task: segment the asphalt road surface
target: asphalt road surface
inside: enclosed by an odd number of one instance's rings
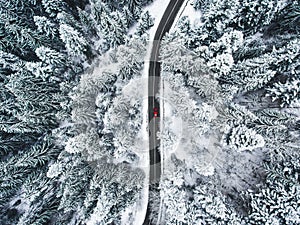
[[[159,56],[160,42],[165,34],[169,31],[184,1],[182,0],[171,0],[165,11],[155,34],[153,44],[150,61],[149,71],[148,92],[148,102],[149,136],[149,145],[150,167],[150,184],[158,184],[160,179],[161,173],[161,158],[160,154],[159,149],[160,142],[157,136],[157,132],[159,131],[160,117],[160,110],[159,101],[156,100],[155,97],[158,93],[160,88],[160,80],[161,64],[159,61]],[[150,203],[148,203],[147,214],[143,225],[147,225],[151,224],[149,218],[149,214],[152,207]],[[154,108],[158,108],[158,116],[154,118]],[[148,202],[151,202],[150,198]]]

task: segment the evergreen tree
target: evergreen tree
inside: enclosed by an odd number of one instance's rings
[[[137,26],[135,34],[139,36],[141,36],[147,32],[154,24],[154,20],[149,13],[149,11],[146,11],[145,13],[141,15],[141,17],[139,21],[138,28]]]
[[[23,182],[27,180],[31,173],[36,170],[37,170],[39,174],[39,168],[43,169],[49,161],[54,159],[60,153],[60,149],[56,147],[51,139],[46,137],[45,140],[42,140],[31,146],[31,148],[26,152],[19,155],[13,156],[5,162],[1,162],[2,173],[0,177],[1,183],[0,190],[1,188],[1,213],[5,213],[2,208],[6,205],[13,196],[15,194],[20,191]]]
[[[223,35],[227,31],[230,26],[232,26],[232,22],[238,14],[238,9],[241,3],[237,0],[233,1],[225,1],[216,0],[212,1],[209,1],[205,6],[203,10],[203,24],[197,32],[201,33],[201,38],[203,43],[209,43],[215,41]]]
[[[275,17],[270,24],[265,30],[264,28],[264,34],[265,36],[269,36],[288,33],[291,34],[299,34],[300,13],[300,6],[299,1],[288,1],[286,5],[285,3],[280,9]]]
[[[262,87],[267,83],[274,77],[276,73],[276,69],[272,67],[272,64],[275,64],[277,60],[275,59],[273,54],[268,53],[255,58],[245,60],[234,65],[231,70],[231,74],[227,76],[227,74],[220,78],[221,81],[237,85],[240,89],[240,91],[246,91],[255,90]]]
[[[72,27],[68,25],[64,24],[61,24],[59,30],[60,36],[62,40],[65,44],[67,50],[70,55],[74,57],[76,56],[80,56],[83,57],[85,52],[87,51],[87,42],[83,36],[76,30]]]
[[[300,98],[300,80],[288,80],[284,83],[275,83],[273,87],[268,89],[267,88],[268,93],[267,96],[271,96],[273,101],[279,100],[280,101],[280,105],[281,107],[288,106],[292,105],[293,103],[295,104]]]
[[[206,3],[208,2],[204,0],[194,0],[193,2],[193,6],[196,10],[200,10],[204,8]]]
[[[57,14],[58,13],[63,11],[63,9],[66,5],[64,1],[54,0],[42,0],[42,4],[45,10],[50,16],[51,17],[55,17]]]
[[[266,145],[270,148],[274,148],[276,149],[279,144],[287,143],[292,142],[294,138],[292,134],[297,118],[293,115],[289,113],[280,112],[275,109],[271,110],[272,109],[267,109],[256,112],[257,119],[248,124],[254,128],[259,134],[263,135],[266,141]],[[273,141],[276,140],[276,143]]]
[[[258,134],[253,130],[248,128],[245,126],[239,126],[237,127],[233,127],[227,135],[226,138],[226,144],[231,148],[240,152],[246,150],[250,150],[250,151],[254,149],[264,147],[265,143],[265,142],[262,136]]]
[[[264,26],[269,25],[272,20],[276,14],[285,3],[284,2],[279,0],[280,1],[274,0],[276,1],[261,0],[249,1],[248,0],[242,3],[241,6],[238,11],[239,16],[237,19],[237,25],[245,31],[245,33],[250,34],[261,31]]]
[[[300,222],[299,209],[299,195],[300,189],[298,176],[299,166],[299,158],[292,159],[292,157],[285,154],[285,159],[276,162],[268,161],[266,165],[267,175],[266,182],[261,189],[256,192],[252,191],[248,191],[246,195],[249,199],[249,215],[247,219],[247,224],[297,224]],[[294,159],[297,164],[290,164]]]
[[[57,36],[58,32],[58,30],[56,24],[47,18],[48,17],[42,16],[34,16],[34,21],[37,28],[37,30],[40,34],[44,33],[45,34],[49,37],[51,38],[55,38]]]

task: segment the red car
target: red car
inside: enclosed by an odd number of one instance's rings
[[[158,108],[155,107],[153,110],[154,110],[154,116],[155,118],[158,117]]]

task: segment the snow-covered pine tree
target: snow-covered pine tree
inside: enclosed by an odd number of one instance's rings
[[[66,3],[64,1],[54,0],[42,0],[42,5],[47,13],[48,13],[50,17],[55,17],[57,14],[58,13],[63,11],[64,9],[65,6],[66,8]]]
[[[137,26],[135,34],[139,36],[141,36],[147,32],[154,24],[154,19],[149,13],[149,11],[146,11],[146,12],[142,14],[140,20],[138,22],[138,26]]]
[[[192,200],[187,204],[189,205],[187,214],[188,218],[188,224],[208,224],[219,225],[232,224],[232,225],[236,224],[240,224],[241,218],[233,211],[235,210],[230,210],[230,208],[226,206],[225,202],[226,200],[221,198],[223,197],[221,193],[215,190],[212,190],[206,185],[199,184],[201,185],[195,187],[192,191]]]
[[[219,114],[218,117],[218,121],[220,122],[221,126],[223,126],[227,124],[231,126],[235,126],[244,124],[245,125],[250,124],[257,119],[257,116],[252,112],[245,107],[238,104],[232,103],[228,104],[230,105],[220,105],[217,109]]]
[[[237,63],[233,66],[229,75],[225,75],[220,77],[220,81],[235,85],[240,88],[239,92],[248,91],[252,91],[258,89],[262,87],[272,79],[276,74],[276,69],[271,65],[276,63],[276,59],[273,54],[266,53],[258,57],[250,59],[245,60]]]
[[[189,33],[190,35],[191,29],[191,22],[187,16],[185,16],[181,18],[180,19],[178,22],[177,26],[180,31],[181,34],[184,35],[188,36]]]
[[[268,147],[276,149],[279,144],[288,143],[293,141],[292,133],[295,128],[295,121],[297,121],[297,117],[289,113],[281,112],[275,109],[266,109],[259,111],[255,112],[257,118],[253,121],[248,124],[260,134],[263,135],[265,140]],[[273,141],[276,140],[276,142]]]
[[[231,148],[239,152],[247,150],[251,151],[257,148],[261,148],[265,146],[265,142],[262,136],[258,134],[254,130],[243,125],[235,127],[231,128],[228,134],[226,134],[225,141],[226,144]]]
[[[207,1],[203,0],[194,0],[193,2],[193,6],[196,10],[200,10],[204,8],[205,6],[206,3],[207,5]]]
[[[35,52],[38,57],[42,62],[45,66],[49,66],[52,72],[52,77],[53,75],[57,78],[55,79],[62,79],[60,78],[61,76],[63,81],[65,79],[63,76],[68,66],[69,62],[65,57],[65,55],[55,50],[48,47],[42,46],[35,50]]]
[[[199,70],[199,65],[197,61],[197,57],[196,53],[190,50],[185,46],[186,42],[183,36],[180,36],[179,31],[175,31],[175,32],[166,36],[163,40],[161,44],[160,53],[160,59],[161,59],[163,63],[163,67],[165,71],[174,71],[179,72],[177,71],[189,72],[195,70]]]
[[[101,25],[104,36],[109,44],[110,47],[115,47],[121,44],[125,44],[125,37],[126,27],[127,27],[125,23],[126,21],[122,14],[119,11],[115,11],[103,18]]]
[[[52,38],[56,38],[58,33],[58,29],[56,24],[46,17],[44,16],[34,16],[34,21],[37,28],[37,31],[41,34],[43,33],[47,35],[48,37]]]
[[[105,148],[101,148],[99,135],[96,128],[89,128],[85,133],[81,133],[78,135],[68,139],[65,149],[67,152],[76,154],[77,153],[81,153],[82,158],[83,158],[88,161],[91,161],[100,160],[109,155],[109,152],[104,151],[106,150]]]
[[[89,165],[85,162],[83,160],[80,156],[74,156],[72,161],[67,164],[62,173],[60,179],[61,183],[60,192],[58,195],[62,197],[59,204],[58,210],[62,210],[63,213],[68,214],[73,214],[82,206],[84,198],[84,194],[88,189],[88,184],[91,177],[93,173],[93,171]]]
[[[19,132],[27,132],[31,131],[38,132],[42,132],[49,129],[49,128],[57,126],[58,122],[55,118],[55,112],[58,112],[60,109],[60,102],[63,98],[59,94],[60,90],[58,85],[54,83],[50,83],[24,70],[10,76],[8,82],[5,86],[14,96],[15,102],[14,109],[10,110],[9,112],[15,122],[9,126],[7,124],[4,129]]]
[[[71,57],[80,57],[84,58],[84,54],[86,53],[88,44],[85,38],[76,30],[72,27],[68,25],[64,24],[60,24],[59,33],[60,33],[60,37],[65,44],[67,50]]]
[[[265,0],[248,0],[243,2],[240,6],[238,10],[238,15],[235,22],[247,35],[253,34],[257,32],[261,32],[264,26],[265,26],[269,25],[272,20],[276,15],[276,14],[286,3],[285,1],[277,0],[271,0],[273,1]]]
[[[53,139],[50,137],[45,137],[45,140],[41,140],[31,147],[28,151],[15,156],[11,157],[5,162],[1,162],[0,167],[1,165],[2,171],[0,177],[1,183],[0,187],[1,191],[1,214],[5,214],[7,212],[4,208],[9,209],[9,202],[16,193],[20,193],[22,186],[24,182],[26,183],[28,179],[32,179],[32,175],[34,171],[38,174],[40,174],[50,160],[54,160],[62,149],[57,148],[53,143]],[[35,186],[35,184],[31,183],[30,186]],[[4,216],[1,216],[2,219]]]
[[[86,221],[87,224],[111,224],[112,222],[119,223],[121,218],[121,214],[126,207],[132,204],[137,197],[142,185],[144,179],[144,175],[141,170],[137,170],[129,169],[128,165],[122,164],[117,165],[109,164],[99,164],[96,173],[98,174],[97,179],[101,182],[97,182],[93,188],[97,188],[93,194],[94,203],[90,202],[96,207],[90,210],[91,214]],[[90,191],[87,197],[91,198],[92,191],[91,193]],[[86,198],[87,201],[85,203],[91,199]]]
[[[299,155],[297,157],[284,153],[284,158],[278,161],[267,161],[266,166],[267,175],[266,182],[258,191],[249,191],[245,194],[249,200],[249,215],[247,218],[247,224],[300,224],[300,217],[299,210],[300,212],[299,201],[300,192],[299,173]],[[296,164],[292,164],[293,160]]]
[[[116,60],[118,61],[119,67],[119,80],[128,80],[139,75],[144,63],[143,60],[145,56],[146,49],[146,45],[145,40],[142,36],[142,38],[133,38],[124,45],[118,47],[116,54]]]
[[[27,211],[21,216],[17,224],[18,225],[43,225],[51,222],[52,217],[57,213],[57,208],[59,200],[58,200],[53,192],[49,193],[47,194],[49,195],[44,196],[43,200],[37,202]]]
[[[226,0],[227,1],[217,0],[208,1],[203,4],[199,3],[204,6],[201,10],[203,13],[203,25],[198,28],[196,32],[198,32],[200,36],[200,41],[204,43],[208,43],[213,42],[220,38],[225,32],[227,32],[229,27],[231,27],[234,19],[238,14],[238,9],[241,3],[237,0],[232,1]]]
[[[265,30],[264,28],[264,35],[267,36],[271,36],[281,34],[299,34],[300,11],[300,6],[299,1],[286,1],[280,8],[278,12],[277,10],[277,14],[270,24]]]
[[[188,208],[189,200],[188,196],[189,194],[185,182],[184,174],[186,170],[186,167],[184,163],[176,158],[173,154],[171,158],[172,163],[170,167],[166,172],[165,177],[160,183],[161,194],[160,194],[166,209],[165,214],[165,219],[164,223],[169,225],[174,224],[187,224]]]
[[[280,104],[280,107],[290,106],[295,105],[295,106],[299,104],[300,96],[300,80],[294,79],[292,80],[288,80],[284,83],[279,82],[274,84],[273,87],[267,89],[267,96],[268,96],[272,97],[272,101],[274,101],[279,100]]]

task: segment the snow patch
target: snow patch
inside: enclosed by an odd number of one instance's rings
[[[181,18],[186,16],[187,17],[188,17],[191,23],[192,27],[196,27],[197,25],[197,24],[201,23],[200,18],[201,20],[202,15],[200,11],[194,9],[193,5],[191,0],[185,0],[181,8],[174,21],[175,21],[172,26],[170,30],[171,32],[175,30],[173,29],[176,29],[178,23]]]

